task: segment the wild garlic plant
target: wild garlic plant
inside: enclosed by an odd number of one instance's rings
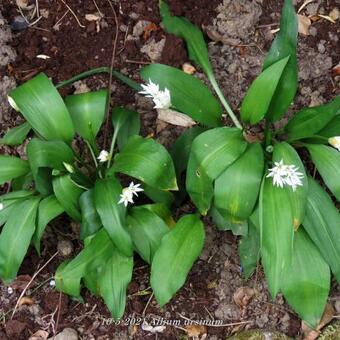
[[[309,326],[316,327],[323,313],[329,295],[331,271],[340,284],[340,213],[335,205],[340,199],[340,96],[335,97],[333,101],[316,107],[308,107],[296,112],[283,128],[277,129],[277,122],[283,118],[294,100],[298,86],[297,46],[298,30],[297,16],[291,0],[285,0],[281,18],[280,29],[265,59],[261,74],[251,83],[240,108],[240,119],[235,114],[224,97],[215,79],[202,32],[185,18],[171,15],[167,2],[160,0],[160,8],[164,30],[184,39],[187,45],[190,59],[203,70],[235,127],[222,126],[220,105],[207,87],[196,78],[172,67],[156,64],[142,68],[141,75],[150,88],[147,94],[152,96],[152,89],[160,89],[171,96],[170,107],[189,116],[202,125],[187,130],[176,142],[172,151],[178,178],[186,171],[185,187],[191,199],[202,215],[210,215],[221,230],[231,230],[237,235],[241,235],[239,250],[245,277],[249,278],[261,260],[271,295],[274,299],[278,292],[282,292],[289,304]],[[253,135],[252,127],[258,124],[263,127],[263,134]]]
[[[118,319],[123,315],[126,301],[126,289],[132,277],[134,251],[151,266],[151,285],[160,304],[166,303],[183,283],[187,273],[202,249],[204,237],[204,226],[197,215],[185,215],[176,224],[169,210],[173,198],[170,191],[177,190],[177,185],[174,164],[167,150],[153,139],[139,136],[140,118],[137,112],[120,107],[112,109],[113,133],[110,150],[101,150],[97,142],[97,137],[104,121],[109,98],[107,89],[69,96],[62,98],[54,85],[45,74],[40,74],[9,93],[9,102],[27,121],[11,130],[1,140],[2,144],[13,146],[20,145],[27,139],[26,154],[22,158],[0,154],[0,184],[9,183],[9,192],[0,196],[0,226],[4,225],[0,235],[0,278],[7,283],[12,282],[31,244],[40,255],[40,243],[47,224],[64,212],[73,220],[80,223],[80,238],[84,243],[84,249],[76,256],[60,265],[55,276],[56,288],[80,300],[82,283],[94,294],[103,298],[114,318]],[[89,157],[85,158],[76,148],[75,138],[83,140],[82,149],[87,149]],[[185,253],[190,246],[193,252],[182,261]],[[160,95],[158,104],[163,104],[166,98]],[[70,84],[74,78],[58,86]]]

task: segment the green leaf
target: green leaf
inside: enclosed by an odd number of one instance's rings
[[[326,104],[314,107],[305,108],[295,114],[285,127],[285,131],[288,136],[288,140],[291,141],[311,137],[316,134],[319,135],[319,131],[327,125],[340,111],[340,95],[332,101]],[[339,128],[338,133],[340,132]]]
[[[186,130],[175,142],[172,148],[170,153],[174,161],[177,176],[179,177],[182,172],[186,169],[189,160],[191,147],[193,142],[196,137],[207,130],[207,129],[203,127],[198,126]]]
[[[53,187],[54,193],[57,199],[68,215],[76,221],[81,222],[81,216],[79,204],[79,197],[84,191],[80,188],[71,180],[70,175],[66,175],[62,176],[53,178]]]
[[[89,190],[82,193],[79,199],[79,203],[81,211],[81,223],[80,238],[83,240],[90,236],[94,234],[102,227],[102,223],[98,214],[95,206],[94,195],[94,189]]]
[[[74,131],[71,118],[63,100],[53,84],[45,74],[41,73],[9,93],[9,96],[12,98],[22,114],[35,131],[46,140],[59,140],[67,142],[71,141],[74,135]]]
[[[154,256],[151,268],[151,285],[158,303],[162,306],[166,304],[178,290],[182,287],[193,264],[201,253],[204,243],[205,234],[204,230],[204,226],[197,215],[186,215],[179,220],[174,228],[164,236],[159,247]]]
[[[169,228],[172,228],[176,223],[173,218],[169,209],[168,206],[162,203],[157,203],[153,204],[147,204],[139,207],[142,207],[149,210],[153,213],[157,215],[166,223]]]
[[[160,13],[162,17],[162,24],[167,32],[175,35],[185,40],[187,45],[189,54],[189,58],[202,67],[205,73],[212,74],[213,72],[211,64],[209,60],[209,56],[205,41],[201,30],[187,19],[183,17],[172,16],[170,12],[169,7],[165,1],[160,0]]]
[[[55,275],[56,285],[57,290],[78,298],[80,297],[80,285],[81,279],[85,276],[87,272],[92,272],[97,268],[106,263],[110,258],[114,251],[114,247],[105,229],[101,229],[84,248],[71,262],[63,263],[59,266]]]
[[[15,178],[21,177],[22,176],[28,173],[30,169],[27,161],[16,157],[4,155],[0,155],[0,185]]]
[[[38,191],[45,195],[52,193],[52,169],[65,170],[63,162],[70,164],[74,163],[74,157],[72,149],[65,143],[61,141],[43,141],[35,138],[28,143],[27,150],[27,154],[30,165],[35,182],[35,185]]]
[[[126,256],[132,256],[133,252],[133,246],[131,238],[126,228],[126,209],[123,204],[118,204],[122,190],[120,183],[114,177],[105,179],[97,180],[94,190],[94,198],[96,209],[101,219],[103,225],[116,247]]]
[[[303,226],[314,243],[318,248],[322,255],[329,265],[337,280],[340,283],[340,215],[338,209],[334,206],[332,201],[328,194],[326,193],[316,181],[309,177],[309,191],[307,205],[306,216],[303,222]]]
[[[237,220],[246,220],[251,214],[258,199],[260,187],[263,175],[264,163],[264,157],[262,148],[260,144],[256,143],[249,145],[243,155],[239,158],[220,175],[215,181],[214,198],[214,205],[218,210],[226,212]]]
[[[330,272],[329,267],[320,254],[318,250],[312,242],[304,230],[301,227],[295,235],[294,244],[294,248],[291,266],[286,271],[282,283],[282,291],[284,296],[288,302],[303,320],[312,328],[316,328],[323,314],[327,300],[330,288]]]
[[[245,278],[248,279],[254,272],[257,266],[259,260],[260,254],[260,232],[253,223],[249,221],[248,226],[248,235],[242,236],[239,242],[238,250],[242,267],[242,271]]]
[[[37,220],[36,227],[32,240],[32,242],[38,254],[40,255],[40,244],[41,238],[43,234],[48,223],[58,216],[64,212],[64,208],[60,204],[54,195],[52,195],[45,198],[40,202],[38,210]]]
[[[16,178],[11,181],[11,189],[15,191],[20,190],[29,190],[33,185],[34,178],[33,177],[32,172],[28,172],[27,174]]]
[[[326,185],[334,195],[339,202],[340,200],[340,152],[333,148],[328,146],[322,145],[313,145],[309,144],[311,145],[307,145],[308,150],[317,169]]]
[[[327,139],[331,137],[338,136],[340,133],[340,114],[338,114],[320,131],[316,134],[319,136],[327,138]]]
[[[257,124],[261,120],[262,120],[268,111],[279,84],[285,68],[288,62],[290,57],[288,56],[274,63],[270,66],[262,71],[262,72],[253,82],[247,92],[241,107],[241,117],[244,122],[253,124]]]
[[[127,287],[132,278],[133,264],[133,257],[127,257],[119,253],[118,249],[114,249],[111,258],[108,260],[98,278],[99,290],[101,295],[115,320],[119,320],[123,316],[126,302],[126,293]]]
[[[271,295],[274,299],[281,287],[281,283],[285,270],[290,266],[293,247],[294,232],[293,219],[293,213],[289,193],[287,190],[274,186],[271,178],[264,178],[260,194],[259,205],[260,226],[261,234],[261,252],[262,262]]]
[[[144,185],[143,187],[145,195],[150,198],[153,202],[162,203],[170,207],[174,201],[174,196],[172,192],[166,191],[151,187],[147,185]]]
[[[121,107],[115,107],[112,111],[112,123],[114,127],[115,131],[117,135],[117,143],[120,150],[127,144],[129,138],[135,135],[139,135],[140,131],[140,117],[139,113],[133,110],[128,109]]]
[[[115,156],[113,166],[110,170],[109,175],[115,172],[119,172],[135,178],[154,188],[165,190],[177,190],[177,185],[175,171],[171,157],[165,148],[154,140],[137,136],[132,136],[121,152]]]
[[[15,278],[30,244],[35,228],[37,210],[40,198],[38,197],[34,197],[23,201],[23,202],[16,204],[15,208],[12,211],[0,235],[0,276],[7,284]]]
[[[280,190],[286,191],[289,198],[289,202],[291,203],[291,209],[292,213],[294,229],[297,230],[300,225],[305,217],[305,213],[307,201],[308,189],[308,181],[305,169],[303,164],[298,154],[292,146],[287,143],[283,142],[275,145],[273,153],[273,162],[279,162],[282,160],[285,165],[293,165],[298,168],[298,172],[302,173],[303,177],[301,181],[303,185],[297,187],[294,192],[290,186],[286,186]]]
[[[155,253],[159,246],[162,238],[169,230],[168,226],[166,224],[161,217],[149,210],[144,207],[135,207],[131,209],[127,219],[128,227],[132,240],[136,249],[138,253],[147,263],[151,263]]]
[[[22,144],[25,139],[30,131],[32,126],[28,125],[30,124],[26,122],[22,124],[11,129],[6,133],[4,137],[0,139],[0,144],[15,146]]]
[[[108,90],[101,90],[68,96],[65,99],[65,103],[70,114],[74,125],[75,130],[81,137],[89,142],[93,148],[95,145],[95,139],[105,118],[106,106],[108,98]]]
[[[268,111],[266,115],[270,121],[274,122],[280,119],[284,115],[294,99],[298,85],[298,75],[296,49],[298,32],[298,21],[292,1],[293,0],[285,0],[282,12],[280,27],[280,31],[275,39],[267,56],[264,62],[263,70],[265,70],[278,61],[290,56],[288,63],[283,72],[279,83],[277,87]]]
[[[212,182],[230,165],[243,153],[246,148],[247,144],[242,137],[242,130],[235,128],[228,128],[224,127],[209,130],[201,134],[193,141],[187,170],[186,185],[187,190],[191,198],[201,213],[205,215],[210,207],[211,201],[213,194]]]
[[[178,69],[169,66],[158,64],[152,64],[145,67],[141,70],[141,76],[146,82],[150,80],[160,86],[161,91],[166,88],[170,91],[172,108],[182,112],[189,116],[194,120],[211,127],[221,126],[221,116],[222,112],[219,103],[205,84],[198,79]]]
[[[16,204],[22,202],[22,201],[31,197],[33,193],[32,191],[21,190],[19,191],[14,191],[0,196],[0,203],[2,204],[2,208],[0,211],[0,226],[6,223],[10,215],[12,210],[15,208]]]

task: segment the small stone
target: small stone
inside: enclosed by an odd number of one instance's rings
[[[71,241],[67,240],[62,240],[58,242],[58,250],[59,254],[63,257],[67,257],[71,255],[73,251],[73,245]]]
[[[13,294],[14,291],[12,287],[8,287],[7,290],[7,291],[9,295]]]
[[[318,51],[321,53],[324,53],[326,50],[324,43],[320,42],[317,46],[318,47]]]
[[[162,55],[162,53],[165,43],[166,40],[164,38],[157,42],[153,39],[146,44],[141,48],[141,52],[145,54],[147,54],[151,61],[156,61],[160,59]]]
[[[51,339],[58,340],[78,340],[78,335],[77,331],[71,328],[65,328],[65,329],[54,337],[49,338],[48,340],[53,340]]]
[[[56,285],[56,284],[55,280],[51,280],[49,283],[49,284],[51,287],[55,287]]]
[[[28,26],[28,24],[22,16],[16,16],[11,23],[11,29],[14,31],[20,31],[26,29]]]
[[[146,20],[139,20],[135,25],[133,28],[133,33],[132,33],[134,37],[139,37],[143,34],[146,27],[151,24],[151,22]]]

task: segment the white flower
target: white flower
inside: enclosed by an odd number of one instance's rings
[[[102,150],[99,155],[97,159],[99,160],[99,162],[103,163],[107,161],[108,161],[109,157],[109,152],[105,151],[107,150]]]
[[[127,203],[134,203],[133,199],[133,195],[132,191],[128,188],[124,188],[122,191],[122,194],[120,194],[120,199],[118,203],[118,204],[122,204],[123,203],[125,207],[129,204]]]
[[[170,92],[166,87],[163,91],[159,89],[159,85],[154,83],[153,83],[150,78],[149,81],[146,85],[142,84],[143,91],[138,92],[144,95],[149,98],[152,98],[155,105],[154,108],[157,109],[169,109],[171,106],[171,96]]]
[[[0,202],[0,211],[4,209],[4,207],[5,207],[3,203]]]
[[[7,97],[8,99],[8,101],[11,107],[17,111],[20,112],[20,110],[17,105],[13,98],[9,96]]]
[[[144,191],[141,187],[140,188],[141,184],[134,184],[132,181],[129,185],[128,189],[131,191],[133,195],[138,196],[138,192],[142,192]]]
[[[134,194],[136,196],[138,196],[138,192],[140,192],[144,191],[141,187],[140,189],[140,184],[134,184],[132,181],[127,188],[123,188],[121,195],[120,193],[120,199],[118,203],[121,204],[123,203],[125,207],[129,204],[127,203],[134,203],[133,198]]]
[[[328,139],[329,144],[340,151],[340,136],[335,136]]]
[[[269,178],[272,177],[274,185],[282,188],[286,185],[291,186],[294,192],[298,186],[303,186],[302,180],[304,176],[303,173],[299,172],[299,168],[293,165],[285,165],[282,160],[279,162],[275,162],[273,168],[269,169],[269,174],[265,177]]]

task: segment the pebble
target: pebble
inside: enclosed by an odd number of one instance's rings
[[[65,329],[54,337],[49,338],[48,340],[53,340],[51,339],[58,340],[78,340],[78,335],[77,331],[71,328],[65,328]]]
[[[28,26],[28,24],[22,16],[16,16],[11,23],[11,29],[14,31],[20,31],[26,29]]]
[[[57,246],[59,254],[63,257],[67,257],[72,254],[73,250],[73,245],[71,241],[67,240],[62,240],[58,242],[58,246]]]

